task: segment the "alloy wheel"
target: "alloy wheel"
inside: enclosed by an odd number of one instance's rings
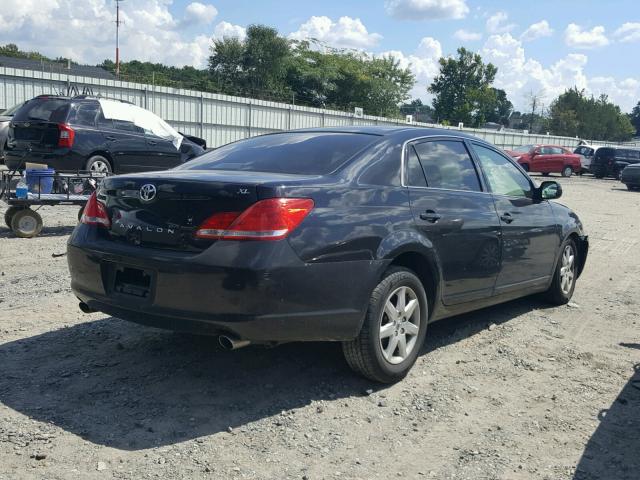
[[[109,173],[109,165],[104,161],[100,160],[96,160],[94,161],[93,161],[90,167],[90,171],[96,173],[105,173],[103,174]]]
[[[411,353],[416,346],[417,339],[420,328],[420,303],[414,290],[405,285],[394,290],[386,299],[380,318],[379,342],[383,356],[387,362],[395,365],[403,362]]]
[[[567,296],[571,291],[575,276],[575,253],[571,245],[566,245],[562,255],[560,273],[560,287],[563,293]]]

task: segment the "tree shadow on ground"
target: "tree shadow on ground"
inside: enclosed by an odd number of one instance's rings
[[[600,411],[598,415],[599,425],[587,444],[576,470],[573,480],[635,480],[640,478],[640,363],[634,366],[635,372],[629,381],[609,408]]]
[[[386,388],[362,379],[348,370],[338,343],[302,343],[283,345],[277,348],[248,347],[234,352],[219,351],[214,338],[174,334],[107,317],[0,345],[0,402],[21,413],[42,422],[50,422],[91,442],[125,450],[136,450],[171,444],[227,430],[289,410],[306,406],[313,402],[365,395],[366,390]],[[431,325],[422,356],[445,345],[453,344],[484,329],[491,323],[501,323],[544,305],[532,297],[457,317]]]

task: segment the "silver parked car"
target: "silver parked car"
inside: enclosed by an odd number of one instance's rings
[[[0,114],[0,164],[4,162],[4,154],[6,147],[8,134],[9,124],[13,116],[18,109],[23,106],[27,102],[22,102],[9,108]]]
[[[582,173],[590,172],[590,168],[592,161],[599,146],[594,146],[583,144],[574,149],[574,154],[580,155]]]

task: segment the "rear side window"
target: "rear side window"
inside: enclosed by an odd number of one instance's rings
[[[41,121],[61,123],[66,121],[67,114],[69,107],[69,100],[57,98],[37,98],[31,100],[16,112],[13,118],[14,121]]]
[[[95,102],[85,103],[76,105],[71,109],[68,122],[73,125],[92,127],[95,127],[97,118],[101,113],[101,109],[99,103]]]
[[[407,155],[407,159],[406,163],[407,167],[407,185],[410,186],[427,187],[426,178],[419,160],[417,155],[413,146],[409,145],[406,151]]]
[[[376,141],[380,136],[351,133],[314,132],[295,132],[260,136],[232,143],[205,154],[177,168],[191,170],[232,170],[309,175],[323,175],[334,171],[362,149]]]
[[[597,150],[596,155],[599,157],[611,157],[615,155],[616,153],[615,149],[611,148],[601,148]]]
[[[428,187],[458,190],[482,191],[476,170],[464,144],[458,141],[439,140],[441,141],[432,141],[416,144],[415,148],[426,177]]]

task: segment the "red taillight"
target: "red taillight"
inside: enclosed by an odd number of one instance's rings
[[[98,200],[95,192],[93,192],[83,210],[83,213],[81,219],[81,223],[89,225],[95,225],[109,228],[111,224],[110,220],[108,216],[106,206]]]
[[[314,200],[303,198],[273,198],[259,201],[255,203],[242,213],[234,212],[216,213],[204,221],[195,233],[196,238],[211,239],[240,240],[279,240],[288,236],[304,219],[314,207]]]
[[[73,128],[66,124],[60,123],[58,126],[59,132],[58,147],[64,147],[71,148],[74,142],[75,132]]]

